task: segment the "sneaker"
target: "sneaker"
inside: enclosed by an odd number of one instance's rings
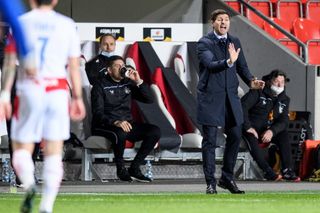
[[[283,175],[277,174],[273,172],[274,173],[270,174],[266,173],[264,176],[265,179],[269,181],[281,181],[283,177],[281,176]]]
[[[143,175],[140,169],[141,168],[132,168],[131,166],[128,170],[128,171],[130,175],[133,180],[136,180],[140,182],[146,182],[144,183],[152,182],[152,179],[149,178]]]
[[[118,177],[121,181],[132,182],[132,178],[130,176],[130,174],[129,174],[127,169],[123,166],[124,167],[122,167],[118,169],[117,170],[117,175]]]
[[[19,183],[16,184],[17,188],[24,188],[24,185],[22,183],[18,184]]]
[[[208,186],[207,184],[206,193],[207,194],[217,194],[216,188],[212,185],[210,183]]]
[[[33,202],[34,199],[36,194],[36,189],[35,185],[34,185],[30,187],[27,191],[24,199],[21,206],[20,212],[23,213],[30,213],[32,212]]]
[[[292,169],[286,168],[288,169],[284,169],[282,172],[283,179],[287,180],[288,181],[299,182],[301,181],[300,177],[296,176],[294,172],[295,171],[290,170]]]

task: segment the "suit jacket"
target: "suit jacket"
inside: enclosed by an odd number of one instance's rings
[[[225,126],[225,121],[226,101],[229,100],[235,120],[237,126],[243,124],[243,116],[241,104],[237,89],[239,85],[237,73],[245,83],[249,86],[253,77],[248,68],[246,60],[241,47],[239,39],[229,34],[228,35],[227,43],[223,49],[219,41],[213,31],[203,37],[198,41],[197,50],[199,61],[199,80],[197,88],[197,119],[200,125]],[[237,60],[230,68],[226,62],[229,58],[229,54],[227,48],[229,43],[233,43],[236,49],[241,48],[241,50]]]

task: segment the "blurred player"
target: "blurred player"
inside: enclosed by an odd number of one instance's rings
[[[10,26],[12,30],[14,38],[18,45],[19,53],[22,57],[25,57],[29,51],[27,45],[24,32],[22,27],[19,22],[18,17],[20,15],[24,12],[24,8],[19,0],[12,0],[8,1],[2,0],[0,2],[0,14],[2,15],[3,21],[8,23]]]
[[[45,156],[43,170],[43,192],[40,207],[40,212],[52,212],[55,199],[58,192],[63,173],[62,162],[62,154],[63,140],[69,139],[70,125],[70,119],[79,120],[85,116],[85,111],[82,99],[79,69],[80,43],[73,20],[72,20],[52,10],[59,0],[30,0],[30,4],[36,6],[33,10],[21,16],[20,20],[25,29],[26,34],[36,62],[36,74],[32,75],[27,72],[19,72],[16,85],[17,92],[13,111],[11,132],[14,152],[13,155],[13,164],[17,173],[27,192],[21,207],[21,212],[32,212],[32,205],[35,194],[34,166],[31,155],[34,148],[34,142],[43,140],[45,147],[44,154]],[[11,111],[11,107],[10,102],[0,101],[0,116],[5,114],[9,118]],[[69,95],[67,82],[66,78],[67,74],[65,67],[68,64],[73,91],[71,102],[69,102]],[[4,89],[0,94],[10,94],[9,85],[12,80],[11,78],[7,78]]]

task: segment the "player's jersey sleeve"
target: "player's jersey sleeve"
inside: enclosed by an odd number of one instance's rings
[[[72,21],[71,20],[70,35],[70,45],[69,54],[68,52],[69,57],[80,57],[81,55],[80,45],[80,41],[77,30],[76,29],[75,23]]]
[[[1,0],[0,3],[0,11],[5,21],[9,23],[12,29],[14,37],[18,45],[17,45],[19,50],[19,54],[23,57],[27,55],[29,51],[29,49],[26,43],[27,39],[25,37],[25,33],[22,26],[18,20],[18,16],[25,12],[23,6],[20,1],[16,0]]]
[[[6,53],[16,53],[16,44],[12,35],[13,34],[8,34],[6,41],[6,43],[4,51]]]

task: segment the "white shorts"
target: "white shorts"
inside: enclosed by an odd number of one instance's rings
[[[42,139],[52,141],[57,141],[69,139],[70,131],[69,102],[69,94],[67,82],[65,79],[51,79],[49,80],[43,80],[40,82],[33,80],[24,80],[24,82],[17,87],[17,94],[14,101],[11,130],[11,135],[12,139],[20,143],[40,142]]]

